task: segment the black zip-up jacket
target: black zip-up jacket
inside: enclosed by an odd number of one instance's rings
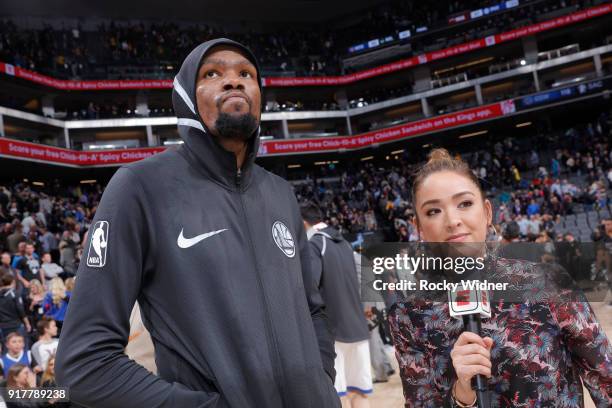
[[[26,316],[22,299],[15,294],[15,289],[11,288],[0,289],[0,328],[4,329],[17,327],[23,324],[23,320]]]
[[[326,305],[326,309],[335,340],[346,343],[353,343],[369,339],[369,333],[363,305],[360,299],[358,276],[352,247],[343,237],[337,229],[329,226],[321,230],[316,231],[309,241],[311,252],[313,276],[315,280],[312,284],[319,287]]]
[[[319,289],[311,285],[308,245],[296,199],[289,183],[254,164],[259,142],[258,131],[250,138],[248,158],[239,172],[234,155],[215,143],[197,113],[195,90],[200,61],[211,47],[222,44],[237,46],[256,64],[250,51],[234,41],[223,39],[203,43],[188,55],[174,81],[173,102],[184,146],[120,168],[107,186],[91,227],[61,335],[56,360],[57,384],[69,387],[72,400],[89,407],[152,407],[321,408],[341,406],[333,385],[335,354]],[[143,320],[153,339],[159,378],[124,355],[129,333],[129,316],[136,300],[140,303]]]

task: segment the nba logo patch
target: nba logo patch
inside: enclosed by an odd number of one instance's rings
[[[287,226],[283,223],[277,220],[272,227],[272,236],[274,241],[279,248],[287,257],[292,258],[295,254],[296,250],[294,240]]]
[[[9,64],[5,64],[5,71],[7,75],[11,75],[14,76],[15,74],[15,69],[13,65]]]
[[[106,262],[107,245],[109,226],[108,221],[97,221],[91,231],[91,235],[89,249],[87,257],[87,266],[92,267],[100,268],[104,266]]]

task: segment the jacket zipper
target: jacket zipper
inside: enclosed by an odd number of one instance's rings
[[[251,231],[246,214],[246,211],[244,205],[242,187],[242,173],[239,167],[236,174],[236,183],[238,190],[244,223],[247,229],[247,237],[249,244],[249,246],[255,266],[257,280],[260,291],[263,297],[262,302],[264,307],[266,332],[271,335],[267,340],[268,346],[276,360],[280,362],[280,361],[276,337],[272,328],[272,326],[267,298],[264,290],[264,286],[262,281],[255,251],[251,237]],[[272,366],[276,382],[281,379],[281,384],[277,383],[276,385],[281,395],[283,407],[288,407],[288,406],[285,394],[281,385],[284,381],[284,374],[281,367],[273,362]]]

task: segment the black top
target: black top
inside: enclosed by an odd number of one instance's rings
[[[340,342],[351,343],[369,339],[369,334],[363,306],[360,299],[359,282],[355,262],[353,251],[350,245],[342,236],[339,231],[331,227],[327,227],[315,233],[309,241],[313,263],[313,278],[315,283],[321,290],[335,339]]]
[[[23,304],[22,298],[15,294],[15,290],[11,288],[12,289],[0,289],[0,328],[13,328],[21,325],[24,317],[26,317]]]
[[[216,143],[201,121],[194,103],[197,69],[204,54],[215,44],[237,44],[226,39],[203,43],[187,57],[175,81],[173,100],[184,145],[121,168],[112,178],[103,195],[90,230],[57,350],[56,379],[59,385],[70,387],[71,399],[88,407],[213,407],[322,408],[341,406],[333,385],[335,354],[321,295],[308,279],[310,266],[308,244],[295,195],[289,183],[254,164],[259,133],[252,135],[247,162],[238,178],[235,158]],[[155,376],[123,354],[129,335],[129,316],[136,300],[140,306],[144,324],[151,334],[159,376]]]

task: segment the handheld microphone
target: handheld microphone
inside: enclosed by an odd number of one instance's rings
[[[482,337],[481,332],[481,318],[491,318],[491,313],[488,292],[474,287],[469,289],[465,288],[448,292],[449,300],[449,310],[451,317],[459,318],[463,319],[465,330],[476,334]],[[488,390],[488,382],[486,377],[480,374],[475,376],[475,385],[473,381],[472,388],[476,390],[478,405],[479,408],[489,408],[490,404]]]

